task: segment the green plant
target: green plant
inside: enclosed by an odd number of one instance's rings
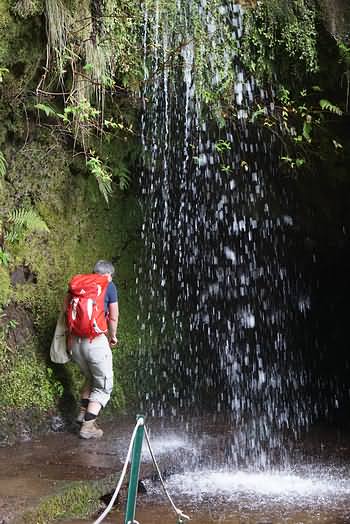
[[[302,167],[305,163],[305,159],[301,158],[295,158],[295,159],[288,157],[284,156],[280,156],[281,160],[287,164],[291,169],[298,168]]]
[[[322,110],[331,112],[340,116],[343,114],[343,111],[337,106],[333,104],[329,101],[325,99],[321,99],[319,102],[320,106]]]
[[[61,115],[53,108],[49,105],[47,104],[39,103],[34,105],[34,107],[39,110],[44,112],[47,117],[51,116],[60,117],[61,117],[62,119],[63,115]]]
[[[276,74],[279,81],[283,81],[287,78],[298,82],[304,75],[317,72],[319,68],[317,50],[317,8],[315,3],[304,0],[260,0],[254,8],[245,10],[244,34],[239,54],[244,66],[262,80],[271,79]]]
[[[232,166],[228,165],[221,165],[220,168],[221,171],[228,174],[232,172],[233,171]]]
[[[17,16],[24,18],[31,17],[37,15],[42,15],[44,8],[44,0],[11,0],[10,4],[12,4],[11,9],[15,14]]]
[[[4,77],[8,72],[9,74],[9,70],[6,68],[0,67],[0,83],[2,83],[4,79]]]
[[[8,267],[10,260],[10,254],[2,248],[0,246],[0,265],[7,267]]]
[[[221,139],[217,141],[214,146],[217,152],[218,151],[220,153],[231,149],[231,143],[225,140]]]
[[[142,12],[138,5],[128,0],[122,0],[118,2],[104,2],[79,4],[75,2],[68,3],[61,0],[46,0],[46,9],[48,48],[48,62],[52,62],[57,67],[52,67],[45,73],[40,81],[39,88],[42,92],[50,76],[57,74],[64,91],[69,92],[66,103],[76,105],[82,97],[90,102],[94,101],[98,110],[103,109],[105,92],[111,89],[119,88],[116,81],[116,72],[120,76],[119,80],[124,86],[139,82],[138,73],[141,68],[141,55],[139,43],[139,31],[142,21]]]
[[[2,266],[0,266],[0,306],[6,305],[8,302],[11,296],[11,282],[9,274],[7,270]]]
[[[53,369],[49,367],[46,370],[47,376],[52,387],[52,391],[53,395],[60,398],[63,396],[64,392],[64,388],[62,384],[55,379],[55,375]]]
[[[8,319],[7,326],[7,330],[10,331],[15,329],[18,323],[16,320],[12,319],[10,319],[9,321]]]
[[[303,89],[295,94],[295,100],[291,96],[290,91],[283,86],[280,86],[274,112],[269,112],[258,104],[251,121],[266,128],[279,139],[282,146],[282,153],[280,157],[282,163],[292,169],[308,167],[310,159],[321,155],[321,141],[323,150],[327,142],[333,151],[340,152],[343,148],[335,136],[328,131],[328,119],[332,114],[339,118],[343,113],[339,107],[328,100],[319,98],[320,86],[313,86],[311,90]]]
[[[59,494],[41,500],[37,508],[31,510],[26,513],[23,518],[24,524],[48,524],[68,519],[88,517],[95,513],[100,506],[99,498],[103,492],[104,485],[98,489],[95,483],[88,482],[74,482],[60,490]]]
[[[1,326],[1,336],[2,340],[6,342],[6,340],[10,332],[15,330],[18,324],[18,321],[14,319],[6,319],[6,315],[4,315],[5,319]],[[9,350],[9,348],[7,345],[7,350]]]
[[[5,176],[7,168],[7,164],[8,165],[5,157],[3,153],[0,150],[0,178]]]
[[[53,406],[57,397],[63,394],[62,385],[54,379],[52,371],[45,368],[43,364],[38,359],[31,355],[22,355],[21,358],[16,357],[10,358],[2,372],[0,379],[0,387],[1,391],[0,402],[8,408],[36,407],[41,410],[46,410]]]
[[[45,222],[35,210],[30,208],[28,209],[21,208],[10,211],[6,219],[5,234],[5,240],[10,243],[15,243],[31,232],[48,233],[49,229]]]
[[[131,178],[128,169],[123,165],[118,166],[118,167],[115,172],[115,176],[119,179],[119,186],[120,190],[124,191],[127,190],[130,184]]]
[[[64,123],[69,123],[73,120],[78,121],[82,123],[94,122],[100,114],[100,111],[91,105],[91,103],[86,99],[84,98],[71,105],[67,105],[64,109],[63,115],[59,115],[62,119]]]
[[[99,189],[108,204],[108,199],[112,192],[112,174],[108,169],[102,162],[99,157],[95,156],[95,152],[91,152],[90,156],[86,162],[87,167],[90,172],[95,178],[98,184]]]
[[[250,122],[253,123],[258,119],[261,117],[265,116],[267,113],[267,109],[259,104],[257,104],[257,108],[252,114],[250,118]]]

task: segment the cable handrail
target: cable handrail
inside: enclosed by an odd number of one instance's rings
[[[99,517],[93,524],[100,524],[108,514],[111,510],[118,495],[126,474],[128,465],[131,455],[133,446],[137,431],[140,426],[144,424],[144,418],[139,418],[135,426],[130,442],[129,447],[125,461],[119,481],[108,505],[103,512]]]
[[[139,426],[144,426],[144,431],[148,447],[153,463],[155,469],[157,473],[164,492],[178,518],[178,524],[183,524],[184,520],[190,520],[189,516],[183,513],[181,509],[177,508],[170,495],[166,487],[153,451],[150,441],[149,435],[145,426],[144,425],[144,419],[142,416],[138,418],[132,434],[127,454],[120,478],[109,503],[101,515],[92,524],[100,524],[105,518],[111,510],[118,495],[125,477],[132,453],[134,443]],[[126,524],[140,524],[135,520],[131,521]]]
[[[148,433],[146,428],[145,426],[144,430],[149,450],[154,466],[156,470],[164,492],[170,503],[174,511],[180,519],[179,522],[182,522],[182,519],[189,520],[190,520],[190,517],[182,512],[183,511],[178,508],[177,508],[172,499],[165,485],[165,483],[156,460],[155,457],[150,441]]]

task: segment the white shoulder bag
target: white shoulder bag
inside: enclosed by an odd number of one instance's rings
[[[70,357],[67,351],[66,332],[66,328],[65,315],[63,311],[61,311],[58,318],[53,338],[50,349],[50,357],[52,362],[60,364],[64,364],[70,361]]]

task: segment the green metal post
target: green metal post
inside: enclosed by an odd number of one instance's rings
[[[129,483],[125,519],[125,524],[129,523],[133,524],[135,518],[136,504],[137,493],[139,476],[141,453],[144,433],[144,426],[142,423],[137,429],[132,451],[130,476]],[[144,415],[137,415],[137,422],[140,418],[144,420]]]

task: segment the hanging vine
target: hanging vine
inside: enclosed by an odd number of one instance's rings
[[[259,0],[255,8],[247,10],[245,16],[244,33],[240,55],[242,61],[246,68],[262,79],[270,79],[275,75],[282,78],[286,75],[305,78],[305,74],[311,74],[317,72],[319,67],[317,49],[317,6],[312,0],[275,0],[263,1]]]

